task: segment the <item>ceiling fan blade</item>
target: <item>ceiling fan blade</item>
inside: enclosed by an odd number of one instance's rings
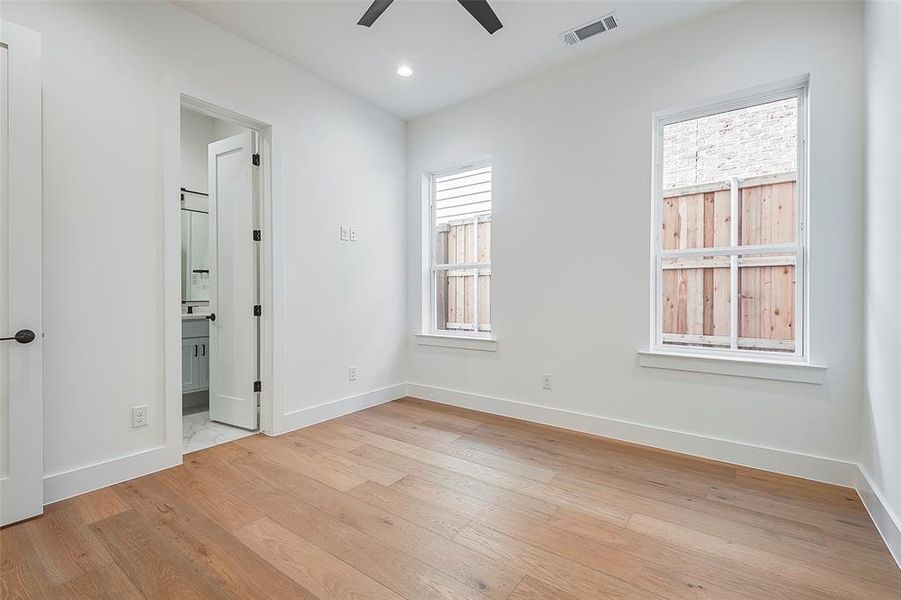
[[[394,0],[374,0],[374,1],[358,22],[358,25],[362,25],[368,27],[370,27]]]
[[[463,7],[491,34],[504,27],[497,16],[486,0],[458,0]]]

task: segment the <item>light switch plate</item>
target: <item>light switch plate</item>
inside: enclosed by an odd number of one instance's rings
[[[349,241],[350,238],[349,229],[347,226],[341,226],[340,229],[340,239],[343,241]]]
[[[357,381],[358,377],[358,369],[356,366],[352,366],[348,368],[348,381],[352,382]]]
[[[351,227],[350,232],[350,241],[354,242],[357,241],[358,237],[358,233],[356,229]]]

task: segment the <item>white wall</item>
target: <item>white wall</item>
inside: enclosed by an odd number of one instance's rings
[[[724,454],[730,442],[856,462],[859,450],[862,331],[863,195],[862,134],[862,6],[848,3],[745,3],[500,90],[407,124],[407,217],[408,335],[420,326],[421,174],[490,153],[494,164],[492,318],[501,349],[496,353],[420,347],[409,341],[408,378],[423,395],[545,418],[554,411],[442,392],[441,387],[570,412],[557,422],[583,426],[597,416],[615,421],[594,429],[710,455],[790,471],[804,471],[806,463],[765,463],[749,448]],[[652,112],[810,72],[811,209],[810,224],[810,337],[812,362],[828,365],[827,383],[816,385],[649,369],[637,365],[636,351],[647,347],[649,308],[649,239]],[[692,433],[717,440],[715,444],[689,444],[692,438],[661,430]],[[554,391],[541,390],[541,373],[553,374]],[[840,480],[828,471],[802,474]]]
[[[901,205],[898,201],[898,192],[901,187],[901,4],[886,1],[866,3],[866,86],[867,96],[866,191],[866,379],[864,413],[864,446],[862,464],[874,492],[880,496],[885,513],[873,513],[897,559],[901,561],[901,409],[901,345],[901,314],[898,307],[901,296],[901,263],[899,259],[898,226],[901,221]]]
[[[164,114],[167,84],[190,81],[194,90],[208,90],[228,108],[247,107],[277,118],[284,152],[285,314],[281,332],[285,341],[284,387],[288,413],[402,382],[404,311],[403,215],[404,123],[378,109],[167,2],[63,3],[57,4],[4,2],[4,18],[40,32],[43,40],[44,206],[44,308],[46,337],[44,349],[45,472],[56,475],[164,445],[164,300],[163,296]],[[149,404],[150,427],[130,428],[130,406]],[[353,245],[338,241],[338,227],[343,223],[360,227],[360,241]],[[360,381],[347,383],[347,365],[359,366]]]

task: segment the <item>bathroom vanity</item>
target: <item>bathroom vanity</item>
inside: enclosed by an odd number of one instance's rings
[[[209,322],[203,315],[190,315],[184,314],[182,318],[182,393],[189,393],[209,390]]]

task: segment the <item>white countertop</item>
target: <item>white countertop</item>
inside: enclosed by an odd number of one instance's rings
[[[187,314],[189,313],[181,313],[182,320],[192,320],[205,319],[209,313],[195,313]]]

